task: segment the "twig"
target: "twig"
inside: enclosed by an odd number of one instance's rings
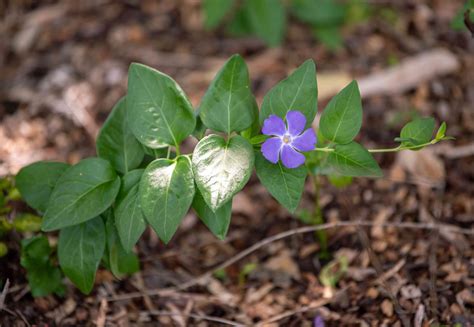
[[[106,322],[108,306],[108,303],[106,299],[102,298],[100,302],[100,304],[98,316],[96,321],[96,325],[99,327],[104,327]]]
[[[5,299],[9,289],[10,284],[9,279],[6,279],[6,280],[2,293],[0,295],[0,312],[4,307]]]
[[[367,251],[369,255],[370,261],[372,265],[376,271],[378,276],[378,280],[381,284],[390,298],[395,308],[395,310],[400,319],[404,327],[410,327],[411,325],[406,312],[402,308],[396,296],[392,291],[389,286],[383,278],[384,274],[381,262],[375,253],[370,244],[369,238],[366,232],[362,228],[358,228],[358,235],[360,240],[364,247]]]
[[[311,310],[319,308],[330,303],[333,299],[338,297],[338,295],[346,291],[347,287],[338,291],[332,298],[326,299],[321,299],[310,305],[301,307],[297,309],[284,312],[278,315],[261,322],[256,325],[256,327],[265,326],[270,324],[292,316],[300,313],[304,313]]]
[[[289,230],[266,238],[260,241],[220,264],[209,271],[179,286],[161,289],[147,290],[140,292],[135,292],[118,295],[107,298],[108,301],[113,301],[126,300],[143,297],[144,295],[153,296],[162,295],[177,292],[195,286],[211,276],[214,272],[228,267],[261,248],[271,243],[294,235],[335,228],[350,227],[377,227],[424,230],[442,230],[469,235],[474,235],[474,229],[464,229],[455,226],[431,223],[413,223],[409,222],[391,223],[376,223],[368,221],[342,221],[340,222],[328,223],[315,226],[307,226]]]
[[[205,315],[201,315],[190,313],[188,314],[179,312],[163,311],[154,310],[152,311],[146,311],[145,313],[152,315],[159,316],[177,316],[190,317],[194,319],[204,320],[209,321],[215,322],[232,326],[246,326],[243,324],[239,323],[229,320],[217,317],[209,316]]]

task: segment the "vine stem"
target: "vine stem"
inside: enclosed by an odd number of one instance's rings
[[[436,144],[438,140],[432,140],[432,141],[424,143],[419,145],[411,146],[403,146],[401,145],[397,147],[391,148],[370,149],[368,149],[368,152],[373,153],[380,153],[397,152],[401,151],[406,150],[420,149],[426,146]],[[314,149],[314,151],[321,152],[333,152],[336,150],[333,148],[326,147],[322,148],[318,148]]]

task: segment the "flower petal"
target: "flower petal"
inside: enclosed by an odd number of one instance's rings
[[[278,162],[281,148],[282,146],[282,142],[280,138],[279,137],[276,137],[268,139],[262,144],[261,151],[262,153],[265,158],[269,161],[275,164]]]
[[[305,161],[305,156],[302,154],[296,151],[292,146],[288,145],[284,145],[281,152],[281,159],[284,166],[288,168],[296,168],[303,164]]]
[[[291,145],[298,150],[303,152],[308,151],[314,150],[316,145],[317,139],[317,138],[313,129],[309,127],[304,133],[297,137],[292,139],[292,143]]]
[[[289,111],[286,116],[286,119],[289,133],[294,137],[302,133],[304,129],[306,123],[306,119],[304,115],[301,112],[297,111]]]
[[[270,115],[264,122],[263,124],[262,133],[266,135],[268,135],[283,136],[286,132],[286,127],[284,121],[279,117],[275,115]]]

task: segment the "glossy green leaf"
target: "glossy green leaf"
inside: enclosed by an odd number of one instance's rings
[[[108,266],[112,273],[118,278],[120,278],[126,275],[132,274],[139,271],[139,261],[136,254],[125,250],[120,241],[118,232],[114,223],[115,219],[112,210],[109,210],[105,218],[106,220],[106,236],[107,240],[106,245],[106,253]]]
[[[400,134],[400,138],[403,139],[402,146],[417,146],[426,143],[430,142],[435,128],[435,122],[434,118],[430,117],[428,118],[422,118],[416,119],[406,124],[402,129]]]
[[[144,150],[140,142],[135,138],[128,125],[126,107],[126,98],[122,98],[115,106],[101,129],[96,142],[98,156],[109,161],[115,169],[121,173],[125,173],[138,167],[142,161],[144,156]]]
[[[65,228],[60,231],[58,245],[58,256],[60,265],[64,273],[84,294],[88,294],[93,288],[96,272],[104,252],[106,244],[106,238],[105,227],[102,219],[100,216],[81,224]]]
[[[251,175],[254,162],[254,156],[253,149],[249,142],[244,138],[237,135],[230,138],[226,141],[223,137],[216,135],[209,135],[201,140],[196,147],[193,154],[193,168],[196,184],[207,205],[214,211],[220,208],[245,186]]]
[[[81,161],[77,164],[67,169],[57,182],[55,187],[51,195],[48,207],[43,218],[42,231],[50,231],[82,223],[99,215],[112,205],[120,188],[120,179],[108,161],[98,158],[90,158]]]
[[[254,116],[253,108],[256,102],[250,88],[250,83],[248,70],[245,62],[240,55],[234,55],[228,60],[217,74],[208,89],[201,102],[199,115],[204,125],[213,130],[221,132],[228,133],[235,131],[241,131],[247,128],[252,124]]]
[[[304,165],[297,168],[291,169],[284,167],[279,161],[277,164],[273,164],[264,158],[259,150],[256,154],[255,166],[257,175],[260,181],[274,198],[288,210],[293,213],[299,205],[304,188],[305,181],[307,174],[307,169]]]
[[[132,132],[139,141],[150,148],[159,148],[165,145],[178,145],[189,135],[194,131],[196,120],[194,115],[193,108],[180,86],[172,79],[168,76],[154,69],[141,64],[133,63],[129,67],[128,83],[127,106],[128,118]]]
[[[197,190],[193,201],[192,206],[201,220],[209,229],[215,236],[222,240],[225,239],[230,224],[232,212],[232,199],[227,202],[220,208],[214,212],[206,203],[199,191]]]
[[[235,0],[204,0],[203,2],[204,20],[204,24],[205,28],[210,29],[217,27],[222,20],[229,12],[231,10]]]
[[[249,23],[254,33],[263,40],[270,46],[276,46],[280,44],[283,38],[286,26],[286,16],[284,7],[282,1],[278,0],[244,0],[244,11],[248,18]]]
[[[325,138],[333,142],[340,144],[345,144],[351,142],[359,132],[362,124],[362,107],[359,89],[356,81],[353,81],[330,100],[322,114],[319,126],[320,129]]]
[[[260,124],[262,125],[265,119],[274,114],[284,119],[288,111],[295,110],[302,112],[305,116],[307,120],[306,127],[309,127],[313,121],[317,111],[317,95],[316,72],[315,63],[311,60],[307,60],[289,76],[280,82],[269,91],[264,97],[260,114]]]
[[[27,272],[26,275],[31,292],[34,297],[38,297],[50,295],[52,293],[59,295],[64,295],[65,291],[65,288],[62,282],[62,275],[60,269],[55,265],[53,263],[51,256],[53,251],[49,244],[48,240],[46,236],[37,236],[27,239],[23,239],[21,242],[21,266],[25,268]]]
[[[40,161],[22,168],[17,175],[15,179],[16,184],[23,198],[29,206],[40,212],[45,212],[48,204],[51,193],[55,186],[57,181],[66,169],[70,167],[68,164],[57,162]]]
[[[336,145],[334,152],[330,152],[327,158],[326,164],[329,169],[324,172],[331,174],[336,174],[344,176],[363,177],[381,177],[383,174],[378,164],[370,153],[361,145],[355,142],[341,145]]]
[[[115,209],[115,223],[121,243],[126,251],[131,251],[145,230],[146,226],[145,218],[141,209],[141,204],[139,196],[139,182],[144,170],[136,170],[130,172],[124,176],[118,199],[118,203]]]
[[[193,174],[190,159],[184,155],[174,160],[162,159],[158,159],[152,162],[146,169],[140,183],[140,198],[142,210],[145,215],[146,219],[164,243],[168,243],[176,231],[182,219],[187,212],[192,202],[195,192]]]

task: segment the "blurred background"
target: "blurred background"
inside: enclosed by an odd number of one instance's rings
[[[438,221],[471,228],[474,218],[474,38],[468,28],[473,20],[472,2],[460,0],[234,0],[127,0],[120,1],[102,0],[64,1],[2,0],[0,6],[0,176],[15,174],[22,166],[38,160],[55,160],[73,163],[95,154],[94,144],[98,130],[113,106],[126,93],[128,65],[135,61],[151,66],[173,77],[182,87],[196,108],[214,75],[229,56],[239,52],[248,64],[254,92],[259,103],[270,88],[309,57],[317,64],[320,113],[330,98],[353,79],[358,80],[364,101],[364,120],[359,141],[370,147],[392,147],[401,127],[416,116],[434,116],[438,122],[447,121],[447,134],[456,138],[423,151],[376,156],[387,176],[377,181],[361,179],[342,189],[326,183],[320,200],[328,221],[368,218],[380,222],[405,220],[427,222]],[[384,268],[399,264],[394,287],[400,306],[414,317],[421,304],[432,321],[472,323],[474,266],[472,239],[450,234],[432,240],[427,233],[389,230],[387,234],[375,229],[370,231],[371,243]],[[243,194],[236,197],[231,232],[227,242],[217,246],[203,226],[194,231],[195,217],[188,218],[171,246],[165,247],[149,234],[140,249],[144,274],[139,280],[116,282],[104,273],[98,293],[160,287],[203,271],[267,235],[296,226],[302,222],[281,210],[254,178]],[[231,269],[215,284],[196,290],[220,298],[217,302],[194,299],[202,312],[247,322],[262,321],[309,303],[322,295],[322,288],[311,274],[319,272],[322,263],[311,257],[318,249],[310,235],[279,243],[247,261],[261,263],[265,269],[248,268],[248,285],[237,282],[248,263]],[[332,251],[352,251],[352,277],[342,282],[344,287],[355,286],[321,313],[326,322],[338,325],[360,321],[401,325],[390,301],[371,284],[376,276],[369,264],[368,253],[353,234],[337,231],[330,236]],[[44,321],[58,318],[52,313],[60,302],[53,298],[42,301],[23,296],[18,298],[27,318],[45,315]],[[56,321],[77,324],[96,319],[98,305],[92,300],[83,303],[77,291],[71,297],[82,316],[72,312]],[[144,304],[140,301],[110,305],[108,313],[119,317],[113,323],[119,324],[123,310],[136,322]],[[144,305],[181,311],[183,298],[176,302],[160,299]],[[285,326],[308,324],[312,317],[300,314],[282,322]],[[437,272],[429,274],[428,253],[438,254]],[[181,325],[175,318],[162,317],[161,323]],[[310,186],[302,206],[312,200]],[[224,306],[222,293],[232,300]]]

